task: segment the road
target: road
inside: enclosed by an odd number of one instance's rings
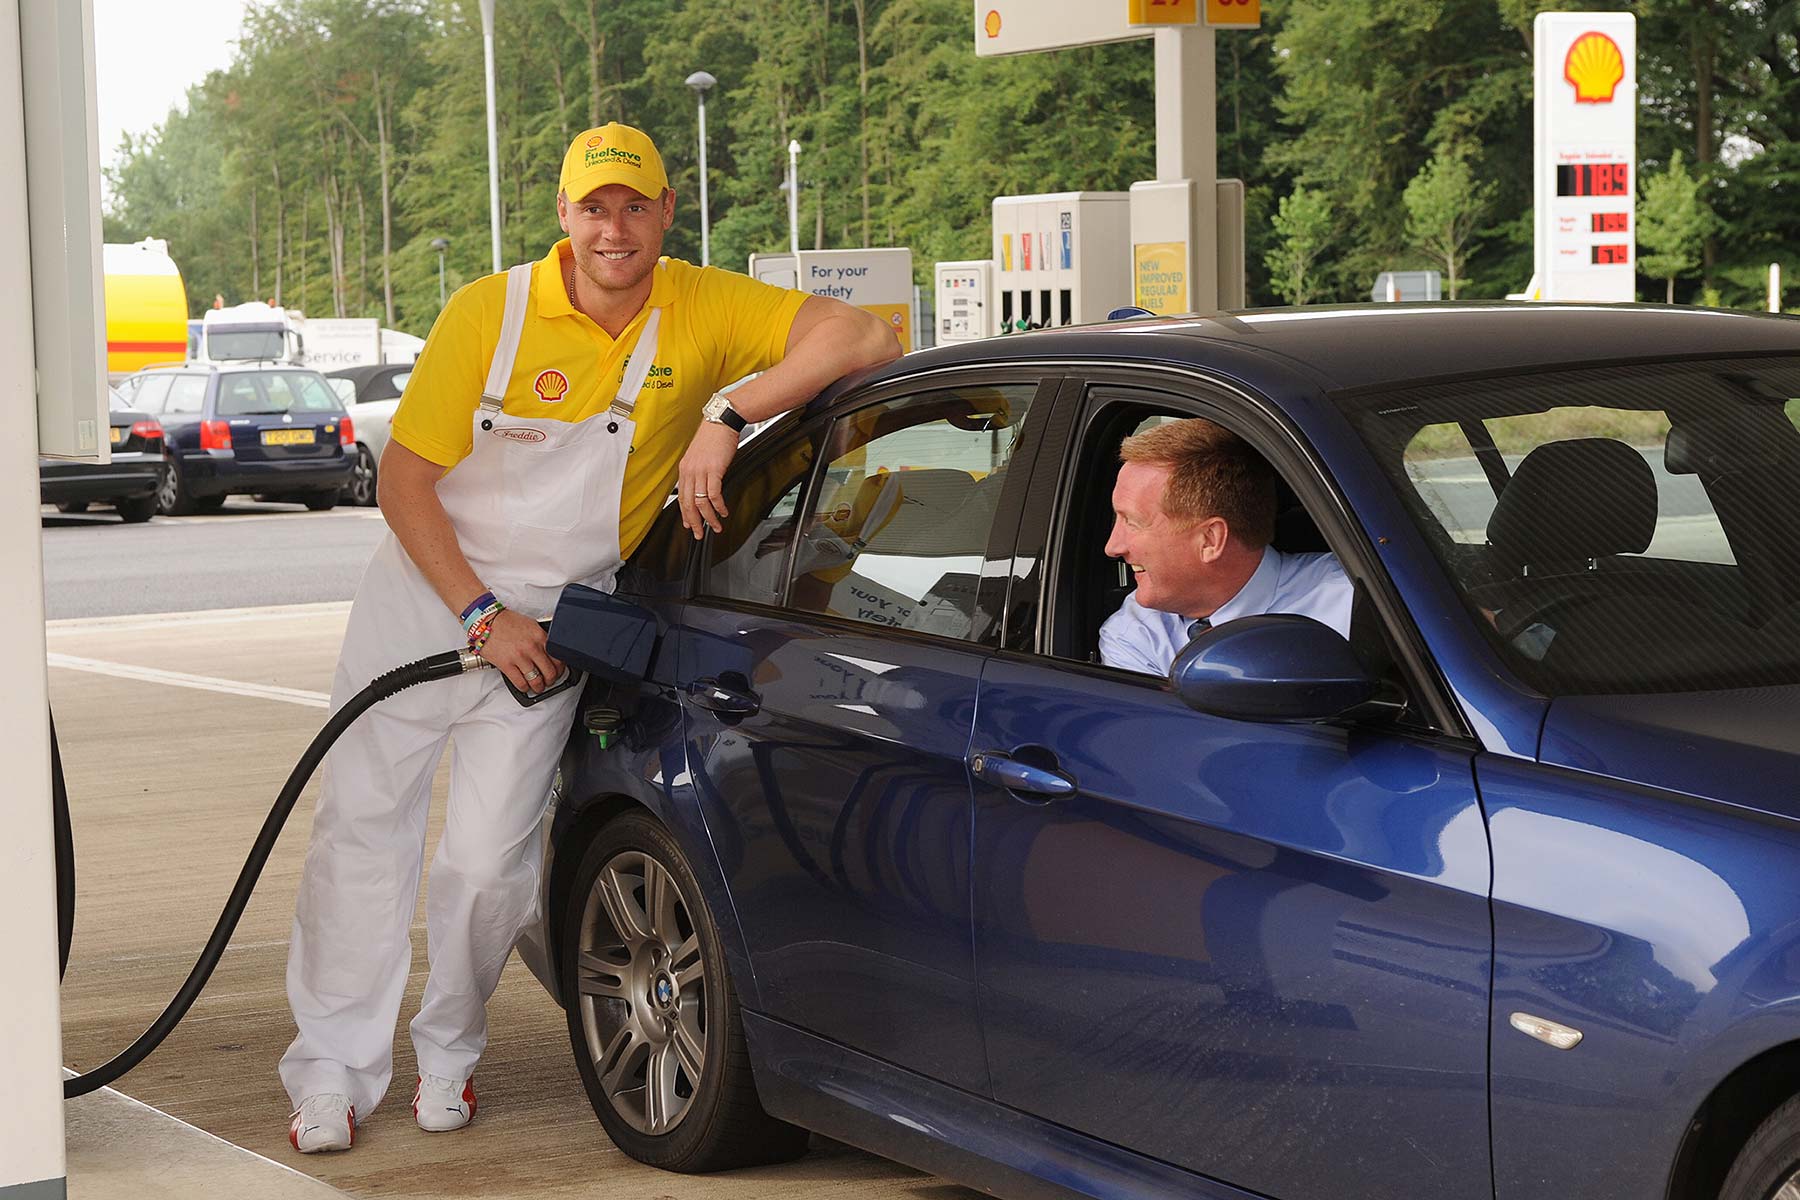
[[[351,600],[370,556],[387,530],[378,510],[341,507],[324,513],[310,513],[296,505],[259,503],[233,496],[219,513],[179,518],[157,516],[143,526],[126,526],[108,508],[71,516],[45,506],[42,519],[47,620]]]

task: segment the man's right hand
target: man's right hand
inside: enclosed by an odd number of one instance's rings
[[[537,694],[559,679],[566,669],[565,664],[550,656],[547,650],[547,633],[539,623],[509,609],[504,609],[493,619],[489,638],[481,652],[481,657],[503,672],[516,688],[531,694]]]

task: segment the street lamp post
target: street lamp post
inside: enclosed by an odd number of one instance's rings
[[[484,45],[488,154],[490,179],[490,215],[493,271],[497,273],[502,269],[501,252],[500,188],[498,174],[494,37],[495,10],[496,0],[480,0]]]
[[[799,250],[798,219],[798,198],[799,188],[798,161],[802,146],[796,139],[790,141],[788,148],[789,160],[788,191],[790,234],[790,252],[797,254]]]
[[[440,310],[446,305],[445,269],[445,254],[450,244],[449,238],[440,236],[433,239],[430,244],[431,248],[437,252],[439,263],[440,303]]]
[[[710,251],[706,125],[705,116],[706,107],[705,100],[707,91],[716,85],[717,79],[706,71],[696,71],[685,80],[686,85],[695,92],[698,101],[699,185],[699,197],[702,239],[702,267],[710,265]]]

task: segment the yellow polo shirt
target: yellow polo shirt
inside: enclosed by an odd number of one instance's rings
[[[569,303],[560,264],[571,252],[566,238],[533,266],[532,296],[502,407],[513,417],[580,421],[605,411],[615,399],[631,349],[635,347],[650,308],[663,309],[654,365],[635,406],[633,447],[622,486],[620,548],[627,557],[640,542],[677,480],[679,463],[700,422],[702,405],[721,387],[771,367],[782,358],[794,319],[807,294],[765,284],[736,273],[664,258],[656,269],[648,304],[616,340]],[[393,417],[390,437],[427,460],[452,468],[471,452],[473,418],[498,341],[505,300],[505,274],[486,276],[456,291],[434,325]]]

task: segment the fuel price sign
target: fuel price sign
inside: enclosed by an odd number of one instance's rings
[[[1533,299],[1629,303],[1636,298],[1634,237],[1636,177],[1635,148],[1636,84],[1634,15],[1620,12],[1574,13],[1540,13],[1535,22],[1536,65],[1534,103],[1536,128],[1535,225],[1536,284]]]

